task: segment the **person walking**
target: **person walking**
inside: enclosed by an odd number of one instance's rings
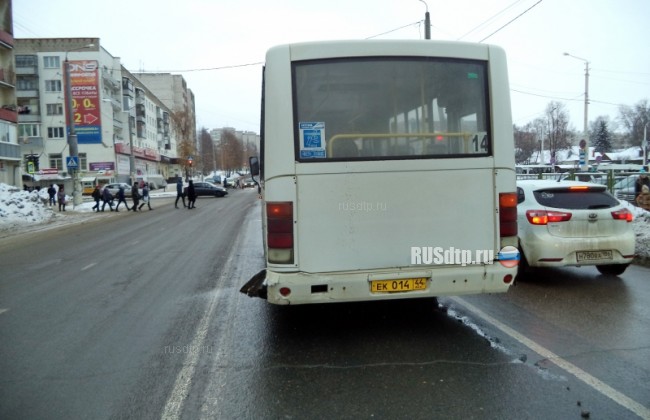
[[[115,211],[119,213],[119,205],[124,202],[124,206],[125,206],[128,212],[129,208],[129,207],[125,199],[125,194],[124,187],[120,184],[117,194],[117,198],[118,200]]]
[[[56,204],[56,196],[57,192],[53,184],[50,184],[50,185],[47,191],[49,198],[49,205],[52,206]]]
[[[153,210],[150,204],[150,199],[149,188],[147,184],[148,183],[145,183],[142,189],[142,200],[143,200],[139,207],[139,211],[143,208],[145,204],[147,205],[149,210]]]
[[[59,205],[59,211],[67,211],[65,210],[66,202],[66,198],[63,185],[62,187],[61,185],[57,194],[57,198]]]
[[[635,183],[635,201],[643,191],[642,192],[643,188],[644,185],[650,188],[650,180],[647,175],[648,175],[645,169],[641,168],[639,172],[639,175]]]
[[[133,184],[132,191],[132,195],[133,207],[129,210],[132,210],[136,212],[138,211],[138,207],[140,200],[141,197],[139,193],[138,186],[138,182],[134,182]]]
[[[187,193],[188,199],[187,208],[189,209],[193,209],[195,208],[196,194],[193,182],[194,181],[190,180],[188,182]]]
[[[113,197],[109,190],[105,187],[102,192],[102,197],[103,203],[101,211],[104,212],[104,211],[106,204],[108,204],[110,209],[110,211],[114,211],[113,208]]]
[[[91,195],[95,202],[95,204],[92,208],[92,210],[99,212],[100,210],[99,205],[101,197],[101,193],[100,190],[99,185],[95,185],[95,187]]]
[[[183,190],[183,186],[182,177],[178,177],[177,180],[176,186],[177,190],[177,195],[175,203],[175,207],[178,208],[178,203],[179,199],[182,199],[183,205],[185,207],[187,207],[185,203],[185,198]]]

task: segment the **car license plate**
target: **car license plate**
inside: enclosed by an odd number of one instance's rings
[[[425,290],[427,286],[427,278],[408,278],[410,279],[379,280],[371,281],[371,293],[387,293],[404,292],[420,290]]]
[[[602,250],[600,251],[582,251],[576,252],[576,257],[578,262],[584,261],[607,260],[613,260],[613,255],[611,250]]]

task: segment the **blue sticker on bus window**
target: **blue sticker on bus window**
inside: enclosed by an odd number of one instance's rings
[[[326,158],[325,137],[325,122],[299,122],[300,148],[300,158],[304,158],[308,159],[313,158]]]

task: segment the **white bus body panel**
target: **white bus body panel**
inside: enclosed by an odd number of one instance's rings
[[[505,292],[511,284],[503,281],[505,275],[516,275],[516,267],[506,268],[499,263],[468,265],[411,265],[411,247],[438,247],[468,250],[492,250],[495,258],[500,248],[498,202],[499,192],[516,192],[509,90],[505,54],[500,48],[487,45],[423,41],[392,41],[386,42],[348,41],[286,45],[273,48],[267,53],[265,79],[265,129],[263,197],[267,202],[288,201],[294,202],[294,264],[268,264],[266,277],[267,301],[276,304],[295,304],[340,301],[356,301],[498,292]],[[337,57],[364,56],[429,56],[489,60],[492,156],[467,158],[338,162],[296,162],[294,158],[294,120],[286,115],[293,115],[291,89],[277,89],[291,86],[291,60],[301,60]],[[389,279],[420,277],[431,277],[426,290],[401,293],[373,294],[370,290],[370,281],[379,277]],[[291,295],[285,298],[278,292],[281,287],[291,287]],[[328,292],[314,293],[311,286],[325,286]]]

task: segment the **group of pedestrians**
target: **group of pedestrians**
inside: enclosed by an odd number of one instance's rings
[[[124,188],[120,185],[115,197],[107,188],[100,190],[100,188],[97,184],[92,194],[95,204],[92,208],[93,211],[104,212],[107,203],[111,211],[119,212],[119,206],[123,203],[127,211],[142,211],[143,206],[147,205],[149,210],[153,210],[150,201],[150,191],[149,186],[145,183],[140,193],[137,182],[133,184],[131,192],[133,205],[129,206],[127,202]],[[117,204],[113,210],[114,200],[117,199]],[[103,203],[100,211],[100,199]]]
[[[175,208],[179,209],[178,202],[181,198],[184,208],[192,209],[196,208],[195,204],[197,196],[195,190],[194,185],[192,180],[188,180],[188,187],[183,188],[182,178],[178,178],[176,186],[177,188],[177,195],[175,203]],[[186,205],[185,198],[186,196],[188,200]]]
[[[58,186],[58,190],[53,186],[55,185],[51,183],[47,191],[49,199],[49,205],[54,206],[58,204],[59,211],[65,211],[66,201],[66,197],[63,186]]]

